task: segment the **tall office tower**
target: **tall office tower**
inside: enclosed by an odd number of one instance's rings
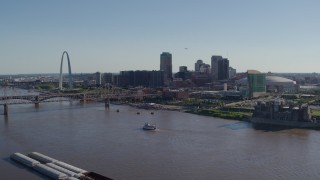
[[[229,79],[229,60],[225,58],[224,58],[218,61],[218,80],[224,80]]]
[[[197,60],[197,62],[195,64],[195,72],[199,72],[200,70],[201,65],[204,64],[202,60]]]
[[[212,79],[213,81],[218,80],[218,72],[219,68],[218,66],[218,62],[223,59],[222,56],[212,56],[211,59],[211,71]]]
[[[101,85],[102,81],[101,74],[100,72],[96,72],[95,75],[96,86],[97,85]]]
[[[172,80],[172,54],[171,54],[168,52],[163,52],[160,56],[160,70],[164,72],[164,79],[165,83],[167,83]]]
[[[103,77],[104,84],[113,84],[113,74],[111,73],[105,73],[104,72]]]

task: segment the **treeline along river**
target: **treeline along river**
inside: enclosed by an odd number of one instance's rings
[[[254,179],[320,179],[320,131],[313,130],[295,129],[255,130],[249,123],[195,115],[174,111],[154,111],[153,116],[150,110],[142,110],[123,105],[111,105],[110,110],[106,110],[103,103],[81,104],[77,102],[58,102],[54,103],[43,103],[37,108],[33,105],[9,105],[9,116],[0,115],[0,179],[46,179],[46,177],[35,172],[10,160],[9,156],[15,152],[27,153],[36,151],[84,169],[96,172],[118,180],[135,179],[139,180],[160,179]],[[159,129],[155,131],[143,131],[142,127],[146,121],[155,124]]]

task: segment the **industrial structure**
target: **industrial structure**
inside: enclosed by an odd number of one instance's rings
[[[274,99],[276,100],[262,101],[258,101],[253,114],[251,121],[254,125],[270,125],[285,126],[299,128],[311,128],[320,129],[320,120],[311,117],[310,109],[307,104],[303,105],[295,105],[292,103],[288,103],[281,99]]]

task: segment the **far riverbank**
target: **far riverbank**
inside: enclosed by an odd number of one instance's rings
[[[170,105],[166,105],[153,103],[129,103],[127,104],[131,106],[137,108],[153,110],[163,110],[178,111],[182,111],[188,113],[200,115],[205,116],[216,117],[225,119],[236,120],[245,121],[249,121],[252,116],[252,112],[248,111],[241,111],[238,109],[199,109],[195,107],[190,107]]]
[[[128,105],[136,108],[152,110],[162,110],[179,111],[184,111],[188,109],[182,106],[168,105],[167,105],[152,103],[127,103]]]
[[[222,118],[224,119],[237,120],[250,122],[250,118],[252,117],[252,113],[248,112],[240,112],[228,111],[220,109],[200,109],[196,110],[187,110],[184,112],[200,115],[214,117]]]

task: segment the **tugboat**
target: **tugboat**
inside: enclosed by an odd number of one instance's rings
[[[143,127],[143,130],[156,130],[156,126],[148,123],[145,123]]]

